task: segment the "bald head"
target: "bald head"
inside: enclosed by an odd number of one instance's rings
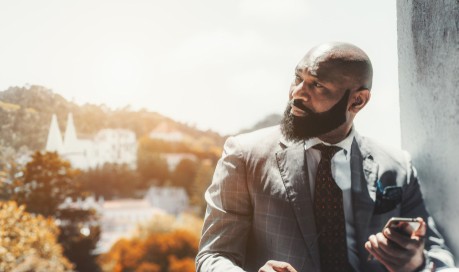
[[[364,51],[356,46],[348,43],[336,42],[319,45],[311,49],[300,62],[297,67],[297,69],[305,69],[307,68],[310,74],[318,77],[325,81],[343,84],[347,86],[351,91],[365,89],[371,90],[372,84],[372,67],[370,59]]]

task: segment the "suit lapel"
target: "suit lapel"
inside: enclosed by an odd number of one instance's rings
[[[320,263],[318,254],[316,229],[314,217],[313,203],[312,202],[310,188],[306,167],[304,145],[300,143],[298,144],[293,144],[278,152],[276,154],[277,161],[281,176],[284,183],[289,200],[295,215],[304,240],[309,250],[310,261],[314,266],[318,268]]]
[[[374,210],[375,190],[374,184],[378,176],[378,165],[374,160],[362,139],[357,135],[356,135],[351,148],[351,183],[354,223],[356,234],[357,249],[358,249],[361,260],[361,265],[365,264],[368,254],[364,247],[369,235],[369,224]]]
[[[281,140],[285,148],[276,153],[277,162],[284,185],[305,242],[309,249],[309,255],[312,264],[316,267],[320,267],[320,262],[317,245],[317,236],[314,215],[313,204],[307,170],[307,163],[305,159],[305,152],[303,144],[292,144],[284,140]],[[364,140],[357,133],[351,147],[351,185],[354,221],[356,236],[357,247],[361,261],[361,265],[365,266],[366,258],[368,254],[364,247],[369,235],[369,226],[372,216],[374,208],[375,192],[375,183],[378,176],[378,164],[374,161]]]

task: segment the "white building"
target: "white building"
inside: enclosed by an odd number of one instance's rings
[[[171,142],[180,142],[184,140],[186,138],[184,134],[167,123],[166,122],[162,122],[157,126],[150,132],[149,137],[152,139],[156,139]]]
[[[60,205],[60,208],[94,209],[99,213],[101,226],[101,237],[93,254],[99,254],[107,252],[116,241],[124,237],[130,237],[135,232],[138,225],[149,221],[155,216],[167,214],[179,215],[188,209],[188,196],[183,188],[173,187],[151,187],[148,191],[143,199],[123,199],[104,201],[102,197],[97,202],[94,197],[89,197],[84,200],[78,199],[74,201],[68,197],[64,203]]]
[[[66,129],[63,140],[59,128],[56,115],[53,115],[48,135],[45,151],[56,152],[62,157],[70,161],[73,167],[85,170],[101,166],[106,163],[126,164],[133,169],[136,167],[137,152],[137,142],[135,132],[124,129],[103,129],[97,132],[95,136],[89,139],[78,139],[72,115],[71,112],[68,116]]]
[[[184,211],[188,208],[189,202],[188,196],[184,188],[180,187],[150,187],[145,196],[144,199],[148,201],[150,205],[156,207],[165,211],[170,214],[178,215]]]
[[[94,253],[97,254],[107,252],[116,241],[124,237],[130,237],[136,230],[138,224],[149,222],[155,216],[166,214],[166,212],[158,208],[153,206],[145,199],[118,199],[120,200],[105,201],[101,210],[101,237],[97,245]]]

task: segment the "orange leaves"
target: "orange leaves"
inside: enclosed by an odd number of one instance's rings
[[[178,259],[174,256],[170,256],[169,261],[169,267],[168,272],[194,272],[195,270],[195,263],[193,258],[189,258],[189,257],[181,259]]]
[[[134,271],[137,272],[161,272],[161,267],[159,265],[151,263],[145,262],[144,262]]]
[[[122,239],[115,244],[110,251],[100,257],[101,267],[103,271],[139,271],[143,272],[182,271],[180,272],[194,271],[194,257],[196,256],[198,248],[198,237],[187,231],[180,230],[164,233],[156,233],[150,234],[146,239],[139,239],[135,238],[131,240]]]
[[[1,228],[0,235],[0,271],[11,271],[15,269],[22,271],[54,271],[58,272],[69,271],[73,268],[68,260],[62,256],[62,248],[56,241],[56,237],[59,232],[57,227],[54,224],[51,219],[46,219],[41,216],[35,216],[24,211],[24,206],[18,207],[15,202],[0,202],[0,224]]]
[[[29,212],[41,214],[45,216],[55,215],[59,205],[63,202],[66,197],[78,195],[78,186],[74,181],[75,177],[79,174],[78,170],[72,168],[69,162],[60,158],[58,154],[54,152],[43,152],[37,151],[32,155],[32,159],[25,167],[23,176],[19,177],[14,186],[15,193],[13,197],[19,203],[26,204]]]

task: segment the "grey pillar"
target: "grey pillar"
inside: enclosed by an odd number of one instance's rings
[[[397,5],[397,16],[399,71],[402,147],[410,152],[422,183],[424,196],[429,210],[436,221],[439,228],[456,257],[457,264],[459,255],[459,33],[459,0],[398,0]]]

